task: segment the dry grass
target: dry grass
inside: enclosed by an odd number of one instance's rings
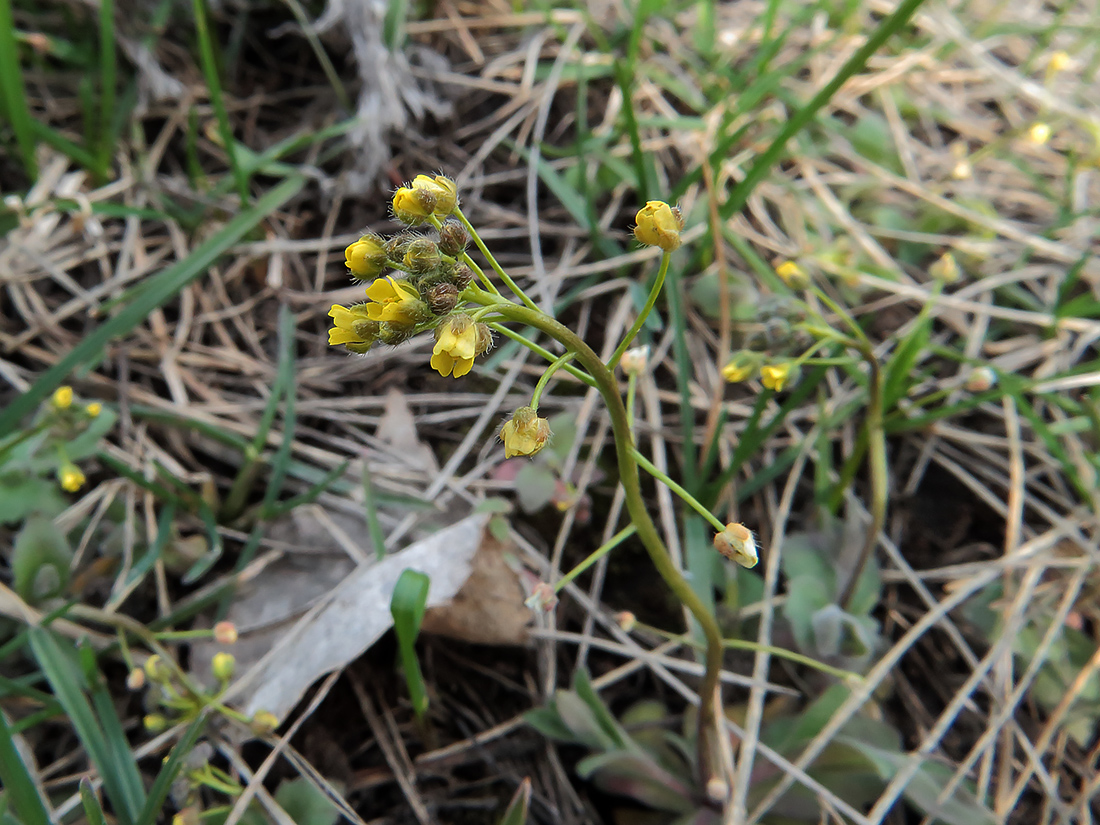
[[[727,701],[746,710],[731,732],[740,745],[741,803],[754,765],[771,762],[821,795],[824,821],[902,822],[898,796],[923,757],[949,763],[957,781],[969,776],[1000,822],[1087,822],[1097,815],[1099,749],[1076,746],[1059,724],[1100,666],[1095,655],[1058,707],[1044,712],[1028,693],[1063,624],[1097,628],[1097,499],[1082,500],[1065,476],[1068,463],[1094,495],[1096,443],[1055,395],[1091,400],[1095,366],[1100,319],[1048,310],[1068,270],[1082,259],[1080,293],[1100,301],[1097,206],[1095,48],[1073,32],[1096,32],[1096,3],[1078,2],[1056,22],[1047,4],[931,4],[915,18],[907,47],[881,53],[828,106],[829,123],[798,137],[790,159],[764,182],[727,226],[766,261],[800,257],[816,267],[868,322],[885,357],[928,301],[934,321],[933,345],[918,362],[920,396],[942,391],[944,405],[966,399],[967,363],[986,363],[1027,380],[1029,411],[1011,394],[890,438],[894,511],[879,544],[888,587],[879,611],[890,645],[811,747],[789,762],[757,739],[781,674],[762,652],[745,672],[728,674]],[[427,341],[348,359],[326,347],[327,307],[359,293],[344,280],[341,250],[361,229],[388,230],[383,189],[422,170],[441,168],[458,177],[466,210],[509,270],[549,307],[589,276],[599,276],[570,299],[568,322],[609,353],[633,317],[629,286],[652,258],[646,251],[605,258],[538,177],[538,167],[510,148],[561,145],[576,127],[576,65],[590,67],[587,114],[593,139],[607,139],[609,156],[629,163],[630,144],[618,130],[622,96],[597,70],[607,62],[575,12],[513,14],[506,4],[446,4],[435,19],[410,24],[412,38],[449,59],[448,71],[414,70],[453,98],[453,118],[413,125],[392,140],[393,157],[376,190],[347,189],[341,173],[351,166],[313,149],[302,164],[318,182],[126,338],[112,343],[95,369],[72,380],[79,393],[117,404],[122,415],[109,451],[146,478],[163,471],[191,486],[226,488],[234,470],[217,445],[194,430],[162,427],[147,414],[156,409],[251,439],[275,379],[277,308],[290,307],[295,319],[297,412],[288,493],[295,494],[351,456],[351,492],[325,492],[318,501],[327,511],[362,514],[361,491],[353,486],[364,462],[380,492],[423,499],[437,511],[461,516],[485,496],[497,495],[495,430],[505,414],[526,401],[542,366],[512,350],[458,385],[427,371]],[[94,209],[108,203],[153,210],[190,192],[184,151],[189,112],[199,113],[199,158],[217,167],[225,153],[209,139],[199,75],[177,50],[161,56],[190,92],[143,113],[143,143],[118,147],[119,178],[98,188],[66,157],[47,151],[17,227],[1,243],[0,373],[7,396],[24,390],[148,275],[184,258],[240,205],[231,195],[216,198],[195,230],[157,216],[111,217]],[[536,657],[509,669],[507,710],[458,701],[445,741],[412,757],[417,737],[391,687],[378,694],[353,670],[355,726],[377,746],[349,755],[360,822],[459,821],[458,799],[492,806],[502,793],[484,777],[534,775],[537,822],[592,823],[598,817],[556,753],[524,732],[517,715],[562,684],[567,669],[592,664],[612,697],[648,692],[694,703],[692,654],[683,647],[620,631],[612,613],[640,606],[605,598],[605,585],[623,569],[602,562],[535,633]],[[862,392],[849,375],[836,370],[822,395],[795,409],[735,482],[740,486],[789,447],[798,448],[791,469],[738,506],[727,495],[722,507],[759,531],[764,552],[759,641],[770,642],[783,596],[779,565],[787,533],[807,526],[819,429]],[[594,522],[580,523],[574,510],[514,532],[527,564],[549,582],[619,529],[622,503],[599,471],[609,432],[599,400],[561,373],[545,404],[576,417],[578,436],[561,472],[597,502]],[[843,723],[888,688],[898,697],[883,708],[901,728],[913,757],[870,811],[855,811],[803,772]],[[699,439],[726,409],[719,461],[727,462],[752,412],[758,387],[727,387],[718,372],[739,329],[721,329],[689,304],[690,397]],[[258,149],[306,124],[329,122],[330,92],[312,69],[269,92],[238,90],[230,112],[244,143]],[[653,339],[653,377],[639,387],[641,443],[661,469],[679,467],[682,448],[671,326]],[[789,33],[776,65],[827,42],[782,89],[786,99],[806,100],[862,42],[861,20],[891,4],[869,3],[845,30],[831,30],[824,15]],[[642,125],[643,145],[664,185],[709,162],[725,100],[682,129]],[[681,203],[721,202],[788,108],[780,96],[744,120],[749,134]],[[158,509],[154,495],[103,472],[64,517],[71,525],[117,501],[152,533]],[[433,472],[376,436],[389,388],[399,388],[441,466]],[[760,45],[759,2],[720,6],[719,37],[732,61],[746,61]],[[696,76],[678,67],[690,33],[654,21],[642,56],[707,98]],[[591,206],[600,231],[625,247],[636,195],[621,183],[601,190]],[[1003,582],[1001,635],[984,642],[954,609],[993,581]],[[904,250],[915,244],[959,255],[969,277],[940,297]],[[682,107],[663,87],[640,75],[633,105],[642,118],[678,118]],[[1013,638],[1037,612],[1054,618],[1031,663],[1013,657]],[[490,680],[496,653],[468,651],[445,672],[472,686]],[[682,549],[677,502],[662,487],[652,499],[669,548]],[[422,516],[388,506],[381,513],[389,547],[400,547]],[[726,243],[708,258],[735,285],[749,280],[750,263]],[[898,169],[873,156],[851,125],[872,124],[900,161]],[[147,605],[162,616],[183,594],[159,574]],[[858,438],[858,417],[827,432],[832,448],[847,455]],[[65,787],[77,767],[61,756],[40,769],[44,783]],[[290,730],[331,725],[318,700],[298,713]],[[1056,47],[1074,53],[1075,68],[1044,79],[1043,65]],[[53,88],[42,107],[62,124],[76,105]],[[1041,146],[1026,136],[1036,118],[1051,123],[1053,138]],[[1032,417],[1057,430],[1064,456],[1053,455]],[[609,5],[593,12],[602,22],[626,18],[626,9]],[[293,554],[298,549],[264,539],[260,554]],[[222,752],[248,779],[249,764],[227,745]],[[746,813],[750,822],[764,813],[779,789]],[[547,159],[540,163],[563,172],[576,158]],[[235,548],[243,534],[227,524],[221,534]],[[284,440],[278,423],[267,438],[273,450]],[[845,501],[860,511],[859,483]],[[309,98],[302,120],[285,116]],[[1038,43],[1049,21],[1055,41]]]

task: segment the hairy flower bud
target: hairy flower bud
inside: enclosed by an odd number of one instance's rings
[[[361,280],[377,278],[385,268],[387,258],[384,240],[374,235],[364,235],[345,249],[346,266],[354,278]]]
[[[457,257],[465,250],[469,242],[469,236],[463,225],[455,220],[449,220],[443,224],[439,231],[440,238],[439,245],[441,250],[446,254],[452,257]]]
[[[433,314],[441,316],[451,313],[456,307],[459,296],[459,290],[453,285],[449,283],[439,283],[427,289],[424,294],[425,299]]]
[[[506,458],[522,455],[532,456],[536,454],[544,447],[551,437],[551,431],[547,420],[538,416],[535,410],[528,406],[517,409],[510,420],[503,425],[499,438],[505,443],[505,454]]]
[[[464,290],[469,286],[473,279],[473,271],[465,264],[460,264],[456,265],[449,275],[449,280],[460,292]]]
[[[750,530],[739,523],[729,523],[722,532],[716,534],[713,541],[715,549],[725,557],[736,562],[742,566],[748,568],[754,567],[758,561],[758,556],[754,536]]]
[[[439,268],[442,261],[438,244],[426,238],[418,238],[407,245],[403,259],[406,266],[414,273],[422,275],[432,272]]]
[[[272,713],[265,710],[260,710],[255,713],[252,718],[250,727],[256,735],[263,736],[273,733],[279,726],[279,719]]]
[[[626,350],[622,355],[619,364],[623,371],[627,375],[639,375],[647,369],[649,350],[648,344]]]
[[[218,621],[213,628],[213,635],[214,639],[218,644],[225,645],[232,645],[236,643],[238,639],[238,631],[233,622],[227,621]]]
[[[403,343],[413,337],[415,333],[415,328],[406,324],[394,323],[380,323],[378,330],[378,340],[384,344],[394,346]]]
[[[656,246],[667,252],[675,251],[681,244],[680,232],[684,224],[679,209],[671,207],[663,201],[650,201],[637,213],[634,234],[639,243],[649,246]]]

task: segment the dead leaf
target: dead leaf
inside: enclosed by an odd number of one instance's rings
[[[429,609],[454,598],[471,573],[479,547],[484,540],[488,514],[474,514],[376,563],[359,565],[319,599],[305,615],[274,628],[265,624],[265,636],[275,629],[274,642],[258,662],[246,671],[230,688],[226,698],[248,715],[266,709],[282,721],[312,682],[359,657],[393,625],[389,607],[393,588],[400,574],[408,567],[430,576]],[[266,612],[266,619],[285,612],[286,602]],[[233,649],[235,657],[241,647],[240,641]]]
[[[527,626],[534,616],[524,603],[525,597],[519,576],[508,558],[507,547],[487,531],[473,560],[471,572],[466,582],[450,602],[427,611],[422,626],[422,632],[479,644],[508,645],[524,645],[528,638]]]
[[[376,433],[379,439],[391,446],[393,455],[399,457],[405,465],[433,476],[438,475],[439,466],[431,447],[419,438],[414,415],[407,402],[405,394],[396,388],[390,388],[387,394],[385,405]]]

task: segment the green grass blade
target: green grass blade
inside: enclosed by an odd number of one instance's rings
[[[272,212],[280,207],[301,190],[305,182],[304,178],[296,176],[282,182],[267,193],[253,206],[243,211],[183,261],[178,262],[151,279],[147,288],[138,293],[130,303],[102,325],[85,335],[78,345],[42,374],[28,390],[0,411],[0,438],[10,433],[19,421],[62,384],[73,370],[98,359],[108,341],[128,333],[156,309],[176,295],[180,290],[203,274],[215,260]]]
[[[24,825],[50,825],[50,816],[33,780],[15,745],[14,734],[4,714],[0,711],[0,782],[8,798],[9,803],[15,814]]]
[[[283,440],[272,462],[268,485],[265,491],[262,506],[262,512],[269,515],[277,510],[277,499],[284,483],[291,457],[296,425],[296,389],[294,348],[295,334],[295,321],[293,312],[284,304],[280,309],[278,332],[280,344],[280,357],[276,382],[283,387],[283,395],[285,399],[283,414]]]
[[[180,741],[175,745],[153,783],[137,821],[137,825],[155,825],[173,783],[183,766],[187,757],[205,729],[207,718],[202,712],[191,724]]]
[[[426,687],[417,656],[415,646],[425,611],[431,581],[427,575],[407,568],[398,579],[391,597],[391,611],[399,647],[400,658],[414,712],[419,720],[423,721],[429,702]]]
[[[236,150],[236,142],[229,119],[224,99],[214,41],[210,29],[205,0],[193,0],[193,10],[202,66],[211,102],[215,112],[224,151],[227,155],[230,169],[243,205],[249,203],[249,182],[247,174],[240,165]]]
[[[531,778],[525,777],[520,784],[512,798],[498,825],[526,825],[532,792]]]
[[[88,698],[79,685],[80,678],[73,662],[50,631],[42,627],[29,628],[30,642],[34,655],[68,717],[89,758],[101,775],[104,790],[122,825],[133,825],[144,801],[143,797],[135,798],[132,794],[135,781],[139,792],[141,787],[136,765],[128,749],[123,762],[116,762],[114,749],[109,742]]]
[[[104,812],[90,780],[86,777],[82,777],[79,783],[79,791],[85,815],[90,825],[107,825],[106,816]]]
[[[866,41],[838,71],[834,77],[814,95],[812,99],[792,116],[767,148],[759,157],[742,180],[734,189],[725,203],[721,206],[722,218],[727,219],[742,208],[757,185],[761,182],[781,156],[788,141],[809,124],[815,116],[853,75],[862,70],[867,61],[891,36],[902,28],[925,0],[904,0],[893,13],[883,20]]]
[[[16,41],[13,14],[10,0],[0,0],[0,101],[3,113],[11,124],[27,175],[33,180],[38,177],[34,153],[35,145],[33,124],[26,98],[26,91],[19,59],[19,49]]]
[[[107,180],[110,169],[112,149],[114,145],[113,134],[113,125],[115,121],[115,104],[117,79],[114,10],[114,0],[100,0],[99,20],[100,40],[100,103],[96,155],[97,163],[96,174],[102,180]]]

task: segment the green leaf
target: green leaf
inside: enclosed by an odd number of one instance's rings
[[[67,537],[51,518],[40,515],[33,515],[25,523],[14,540],[11,558],[11,564],[14,590],[29,604],[35,605],[47,599],[59,596],[68,584],[73,552]]]
[[[72,371],[99,359],[108,341],[127,334],[146,319],[151,312],[178,294],[180,290],[205,273],[218,258],[268,216],[300,191],[306,180],[302,177],[296,176],[283,181],[259,199],[253,207],[245,209],[199,247],[187,258],[174,264],[150,279],[116,315],[83,336],[78,344],[38,377],[30,388],[0,411],[0,438],[12,431],[23,417],[32,411],[66,380]]]
[[[50,825],[50,816],[33,780],[15,744],[14,734],[4,714],[0,710],[0,782],[7,795],[12,811],[24,825]]]
[[[677,813],[686,813],[696,808],[691,789],[654,762],[645,754],[620,751],[593,755],[581,760],[576,767],[577,775],[591,782],[603,791],[628,797],[655,809]]]
[[[79,781],[79,791],[85,815],[90,825],[107,825],[105,813],[89,778],[85,776]]]
[[[122,825],[136,824],[138,815],[144,803],[144,794],[134,758],[128,747],[125,753],[119,753],[115,743],[109,740],[82,687],[86,682],[73,660],[71,650],[68,654],[53,634],[42,626],[30,627],[28,633],[32,650],[57,699],[65,709],[67,716],[90,759],[101,775],[104,790]],[[112,706],[108,711],[114,716],[113,723],[121,728]]]
[[[530,778],[525,777],[520,784],[512,798],[498,825],[526,825],[529,806],[532,793],[532,788]]]
[[[66,502],[59,489],[56,481],[36,476],[25,471],[14,471],[0,476],[0,524],[15,524],[24,520],[32,513],[40,513],[48,517],[55,516],[65,509]]]
[[[431,581],[426,574],[407,568],[399,577],[391,597],[391,611],[399,647],[399,654],[414,711],[421,720],[428,709],[429,701],[425,683],[418,661],[415,646],[425,611]]]
[[[303,776],[280,784],[275,794],[275,800],[289,816],[296,825],[333,825],[340,817],[340,812],[324,792]]]

